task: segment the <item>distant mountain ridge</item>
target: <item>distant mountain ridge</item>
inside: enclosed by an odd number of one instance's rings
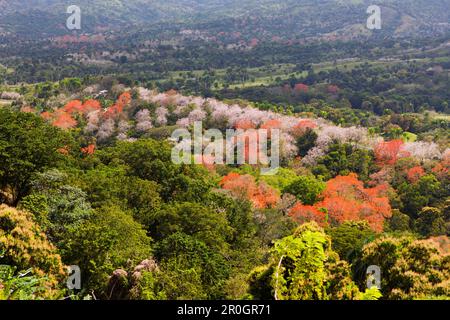
[[[331,20],[327,32],[354,32],[354,25],[364,23],[367,16],[365,10],[370,4],[379,4],[386,14],[384,18],[387,22],[394,21],[395,25],[389,24],[391,33],[414,33],[421,28],[444,29],[450,29],[450,0],[380,0],[376,1],[362,0],[179,0],[111,0],[107,1],[93,0],[0,0],[0,32],[27,36],[31,33],[40,32],[43,37],[59,34],[63,31],[67,17],[66,8],[70,5],[77,5],[82,9],[84,25],[84,32],[92,32],[97,26],[116,27],[135,25],[150,25],[158,23],[194,23],[241,17],[260,18],[268,19],[285,17],[295,22],[295,27],[307,26],[312,22],[321,22],[325,19]]]

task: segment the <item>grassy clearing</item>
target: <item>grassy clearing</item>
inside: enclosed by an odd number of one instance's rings
[[[9,100],[0,99],[0,107],[9,106],[10,106],[12,102]]]

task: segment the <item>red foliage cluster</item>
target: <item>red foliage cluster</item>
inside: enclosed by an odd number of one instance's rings
[[[260,126],[261,129],[263,129],[267,130],[267,135],[269,139],[271,138],[272,134],[272,130],[275,129],[281,130],[282,125],[281,121],[276,119],[272,119],[267,121]]]
[[[92,99],[88,99],[90,100],[85,101],[83,105],[83,113],[88,113],[99,110],[101,109],[101,105],[99,101]]]
[[[270,141],[272,134],[272,129],[276,128],[269,128],[270,124],[267,127],[267,132],[261,132],[262,128],[258,129],[252,129],[252,128],[244,130],[243,132],[236,135],[231,139],[231,143],[238,147],[239,152],[243,145],[243,156],[245,160],[245,163],[251,164],[264,163],[266,164],[268,161],[266,152],[260,148],[260,138],[265,136],[262,134],[267,134],[267,137]],[[275,121],[272,125],[276,126]]]
[[[118,103],[116,104],[122,107],[122,108],[130,103],[131,103],[132,98],[130,92],[123,92],[119,97],[116,103]]]
[[[294,90],[297,93],[303,93],[301,92],[305,93],[309,91],[309,86],[306,85],[302,83],[299,83],[295,85]]]
[[[374,149],[376,161],[382,165],[391,165],[395,164],[400,157],[404,157],[409,156],[401,150],[404,143],[401,139],[395,139],[397,140],[386,141],[380,142]]]
[[[82,101],[78,100],[73,100],[69,102],[61,109],[65,112],[70,114],[77,113],[82,113],[83,111],[83,105]]]
[[[66,146],[61,148],[60,148],[56,151],[59,153],[63,155],[68,155],[69,153],[69,151],[68,146]]]
[[[93,111],[100,110],[101,106],[100,102],[90,99],[83,103],[79,100],[73,100],[69,102],[63,107],[55,111],[54,113],[46,112],[41,113],[41,116],[44,120],[52,122],[52,125],[58,127],[62,129],[68,129],[76,127],[77,122],[74,118],[75,114],[85,115]]]
[[[92,155],[96,152],[95,151],[96,148],[94,144],[91,144],[86,147],[81,149],[81,152],[85,155]]]
[[[123,92],[119,97],[114,105],[108,108],[105,112],[103,116],[106,118],[111,118],[116,116],[122,113],[125,106],[127,106],[131,101],[131,96],[130,92]]]
[[[335,85],[329,85],[327,89],[328,93],[333,94],[337,94],[339,91],[339,87]]]
[[[439,162],[432,170],[432,172],[440,179],[444,179],[442,178],[448,177],[450,168],[449,166],[445,166],[442,162]]]
[[[320,226],[325,227],[327,218],[324,212],[319,210],[316,206],[304,205],[299,202],[289,211],[289,215],[296,221],[300,224],[307,223],[305,222],[313,221],[317,222]]]
[[[447,152],[444,156],[441,162],[438,163],[432,170],[432,171],[439,179],[443,179],[448,178],[450,169],[450,152]]]
[[[74,35],[66,35],[62,36],[54,37],[53,40],[55,42],[59,45],[77,43],[98,43],[105,42],[105,37],[102,35],[95,35],[91,36],[83,35],[78,36]]]
[[[52,119],[53,117],[52,125],[56,127],[58,127],[62,129],[68,129],[76,127],[77,123],[77,121],[69,114],[63,111],[59,110],[54,113]]]
[[[311,130],[317,128],[317,124],[313,121],[308,119],[301,119],[291,130],[292,134],[297,137],[302,136],[307,130]]]
[[[387,188],[384,184],[373,188],[364,188],[363,182],[359,181],[356,174],[351,174],[348,176],[339,176],[327,182],[327,186],[322,195],[324,200],[312,206],[304,206],[299,204],[292,208],[289,214],[300,223],[311,219],[321,224],[328,222],[332,225],[338,225],[345,221],[355,221],[366,220],[374,231],[378,232],[382,232],[385,218],[389,218],[392,214],[388,198],[384,195]],[[327,212],[327,215],[323,214],[321,209]]]
[[[43,112],[40,115],[44,120],[49,121],[53,117],[52,113],[51,113],[47,111]]]
[[[424,169],[420,166],[416,166],[412,168],[411,167],[408,171],[407,169],[407,177],[408,181],[412,183],[416,183],[421,177],[425,175],[425,173]]]
[[[73,100],[66,104],[62,109],[65,112],[69,114],[87,114],[90,112],[96,111],[101,109],[101,103],[96,100],[92,99],[88,100],[83,103],[81,101],[77,100]]]
[[[239,120],[234,124],[235,129],[243,129],[241,130],[255,129],[256,127],[256,126],[252,120],[248,120],[244,119],[245,120]]]
[[[268,129],[266,130],[275,129],[281,129],[281,121],[277,119],[272,119],[267,121],[260,126],[261,129]]]
[[[78,115],[85,116],[91,112],[100,111],[102,107],[99,101],[93,99],[89,99],[84,102],[77,100],[73,100],[69,102],[63,107],[57,110],[53,113],[49,112],[40,113],[42,118],[47,121],[51,121],[51,124],[62,129],[68,129],[76,127],[78,123],[73,116]],[[118,98],[115,104],[106,110],[103,114],[103,118],[111,118],[122,113],[124,108],[131,103],[132,98],[130,92],[123,92]]]
[[[220,185],[224,190],[229,190],[233,196],[251,201],[254,207],[259,209],[266,208],[273,208],[277,204],[280,199],[279,194],[272,188],[263,182],[257,183],[252,175],[241,175],[237,173],[230,173],[221,180]]]
[[[250,47],[255,47],[259,44],[259,40],[257,38],[253,38],[253,40],[252,38],[249,44]]]

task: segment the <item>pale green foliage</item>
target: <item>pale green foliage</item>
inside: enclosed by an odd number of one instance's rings
[[[271,257],[271,263],[267,266],[254,270],[250,276],[250,287],[249,291],[256,299],[267,299],[269,290],[271,293],[271,297],[280,300],[318,300],[341,299],[360,299],[360,293],[357,287],[353,282],[351,278],[350,268],[347,262],[339,260],[338,256],[331,248],[330,238],[324,232],[314,221],[301,226],[293,234],[275,242]]]
[[[281,191],[289,185],[299,177],[297,175],[293,170],[284,168],[279,168],[276,174],[274,175],[269,175],[261,176],[260,179],[264,181],[269,185],[275,188],[280,191]]]
[[[358,297],[359,300],[377,300],[381,298],[382,296],[382,295],[379,289],[375,286],[374,286],[369,289],[366,289],[364,293],[361,293]]]
[[[326,278],[326,274],[324,269],[325,251],[327,240],[324,234],[310,230],[306,230],[297,237],[289,236],[280,240],[275,243],[275,261],[280,261],[272,280],[277,299],[299,300],[312,299],[325,299],[326,293],[324,283]],[[289,271],[288,267],[283,265],[294,265]],[[285,278],[281,274],[286,274]]]
[[[283,190],[284,193],[289,193],[296,196],[303,204],[308,205],[312,205],[318,201],[322,192],[324,191],[326,186],[325,183],[319,180],[312,176],[300,176],[289,184]]]
[[[44,280],[32,275],[32,269],[25,270],[27,271],[17,273],[14,268],[8,265],[0,265],[0,300],[31,300],[36,299],[37,294],[40,292],[45,292],[42,280]]]
[[[73,232],[93,213],[90,204],[87,200],[87,195],[80,189],[67,184],[67,175],[57,169],[53,169],[42,173],[37,174],[32,184],[32,193],[26,197],[21,201],[20,207],[34,214],[35,219],[41,226],[45,230],[51,241],[58,245],[65,233],[69,233]]]
[[[166,294],[162,291],[158,282],[158,278],[159,273],[149,272],[143,272],[141,277],[135,287],[133,288],[135,292],[137,292],[136,296],[133,296],[134,299],[145,300],[166,300],[167,298]]]

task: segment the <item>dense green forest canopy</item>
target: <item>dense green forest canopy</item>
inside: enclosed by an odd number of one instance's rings
[[[448,248],[449,218],[448,185],[449,181],[448,120],[436,125],[435,114],[413,114],[374,116],[371,130],[344,122],[338,126],[310,112],[297,113],[272,105],[269,109],[226,104],[218,100],[184,96],[174,91],[161,93],[140,87],[128,88],[116,81],[110,82],[107,95],[95,100],[83,82],[68,79],[52,85],[40,104],[33,104],[46,86],[29,86],[24,96],[0,110],[2,203],[0,243],[2,264],[2,281],[13,291],[3,291],[7,298],[51,298],[66,296],[111,299],[268,299],[399,299],[448,297]],[[275,176],[261,176],[257,166],[198,165],[174,164],[171,160],[171,142],[167,140],[174,129],[190,125],[190,121],[202,120],[206,128],[226,128],[240,126],[248,117],[260,128],[281,128],[283,123],[294,125],[283,134],[282,167]],[[366,291],[364,270],[370,265],[381,263],[377,246],[395,242],[396,250],[421,268],[399,271],[408,287],[400,284],[387,277],[380,293],[375,289]],[[62,264],[79,266],[83,272],[82,291],[67,292],[60,281]],[[56,258],[54,267],[29,257],[30,249]],[[25,240],[16,230],[35,229],[41,240]],[[415,133],[404,131],[398,124],[420,122],[420,129],[407,128]],[[30,268],[33,281],[20,278],[18,271]],[[318,253],[302,254],[309,247],[318,249]],[[51,271],[53,281],[43,276]],[[441,129],[440,139],[432,139]],[[410,256],[408,249],[420,253]],[[95,88],[106,86],[106,80]]]
[[[70,1],[82,9],[82,30],[66,30],[66,0],[0,1],[0,300],[21,299],[249,299],[304,300],[450,299],[450,174],[450,53],[449,2],[444,0],[361,1],[331,0],[264,0]],[[274,175],[261,174],[268,164],[211,164],[203,154],[191,155],[199,164],[175,163],[172,158],[175,143],[171,133],[178,129],[190,130],[200,121],[204,132],[212,128],[223,134],[230,130],[268,130],[268,144],[275,145],[274,130],[280,131],[280,166]],[[367,5],[380,5],[384,26],[379,30],[366,29]],[[81,269],[81,289],[67,287],[67,265]],[[378,287],[368,287],[368,267],[378,266],[382,273]],[[244,158],[249,158],[252,149],[245,143]]]

